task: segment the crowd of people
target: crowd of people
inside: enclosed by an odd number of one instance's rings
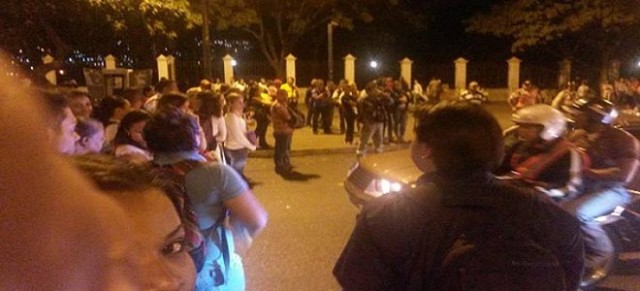
[[[383,196],[365,205],[350,239],[334,269],[334,274],[344,289],[355,290],[391,289],[401,290],[574,290],[593,286],[608,274],[616,258],[613,243],[596,218],[611,213],[616,207],[631,202],[631,197],[625,186],[635,178],[640,162],[640,144],[634,136],[614,124],[621,110],[636,109],[638,82],[633,79],[618,79],[614,85],[603,84],[599,93],[591,89],[584,80],[578,87],[573,81],[552,100],[545,98],[531,81],[526,81],[508,97],[508,103],[513,111],[512,120],[516,125],[502,133],[494,120],[478,105],[487,100],[476,82],[471,82],[467,91],[460,95],[460,103],[441,103],[432,107],[427,106],[417,111],[416,141],[411,146],[411,156],[414,163],[424,174],[411,189]],[[551,256],[529,253],[525,244],[549,251]],[[375,85],[369,84],[364,91],[375,90]],[[376,131],[382,125],[374,123],[371,128]],[[493,236],[499,236],[501,241],[493,241]]]
[[[80,172],[118,205],[129,223],[122,231],[129,231],[131,244],[117,250],[118,272],[139,271],[131,274],[132,281],[147,289],[181,290],[244,290],[245,284],[241,256],[267,225],[267,213],[251,191],[250,182],[243,174],[247,150],[255,150],[255,146],[246,135],[248,129],[244,119],[244,98],[241,92],[231,89],[225,94],[212,92],[204,80],[195,96],[189,96],[178,91],[174,81],[161,80],[154,89],[159,93],[146,97],[141,90],[128,89],[118,96],[103,97],[95,106],[87,92],[68,88],[20,88],[4,93],[3,100],[14,98],[21,94],[19,90],[33,90],[30,94],[37,97],[35,108],[41,103],[45,108],[48,142],[57,154],[68,158]],[[72,282],[53,289],[72,286]],[[96,288],[79,288],[91,291]],[[226,101],[228,109],[223,109]]]
[[[174,81],[164,79],[148,90],[128,89],[95,102],[87,92],[74,89],[33,90],[0,77],[0,131],[6,138],[0,145],[3,155],[2,176],[3,233],[19,239],[2,239],[0,289],[45,289],[116,290],[158,289],[175,290],[245,290],[242,255],[267,225],[268,214],[251,190],[251,181],[244,173],[249,151],[270,148],[266,134],[269,124],[273,124],[275,173],[285,176],[294,171],[290,159],[292,137],[300,117],[300,93],[293,79],[250,82],[235,79],[230,85],[204,81],[182,94]],[[516,128],[504,140],[497,120],[477,103],[484,103],[478,83],[470,84],[469,97],[462,102],[443,102],[442,83],[434,78],[425,94],[416,82],[412,91],[403,79],[381,78],[367,83],[362,91],[345,79],[336,84],[315,78],[305,96],[308,126],[316,133],[332,134],[335,110],[347,144],[353,144],[356,130],[361,134],[356,154],[365,156],[370,139],[376,152],[382,152],[385,142],[404,143],[410,104],[424,103],[434,105],[417,110],[416,139],[411,146],[411,159],[424,174],[415,187],[402,193],[385,195],[365,206],[352,235],[332,272],[345,290],[453,290],[472,283],[475,289],[527,290],[536,285],[541,290],[577,290],[586,264],[586,276],[596,276],[611,264],[613,250],[609,239],[594,219],[630,199],[624,185],[635,176],[640,156],[640,146],[633,136],[613,126],[618,106],[635,108],[638,80],[620,80],[597,95],[585,82],[577,88],[572,82],[547,106],[537,93],[538,89],[528,81],[508,98]],[[486,234],[508,234],[510,238],[482,248],[495,254],[477,264],[510,263],[511,271],[501,265],[500,274],[482,274],[471,282],[447,254],[452,249],[480,241],[492,241]],[[542,256],[512,258],[520,249],[503,248],[508,239],[548,251]],[[575,122],[570,132],[565,115]],[[39,162],[38,166],[23,161],[25,157]],[[26,188],[24,181],[34,181]]]

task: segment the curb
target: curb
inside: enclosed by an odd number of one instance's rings
[[[333,148],[317,149],[311,149],[291,150],[291,157],[297,157],[315,155],[321,154],[324,155],[329,155],[351,153],[355,156],[356,148],[352,146],[350,147]],[[273,148],[268,150],[258,150],[249,153],[249,158],[272,158],[274,154]],[[392,143],[384,146],[384,152],[396,151],[398,150],[405,149],[410,147],[410,143],[402,144],[396,144]]]

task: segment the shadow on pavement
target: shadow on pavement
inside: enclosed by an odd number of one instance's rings
[[[281,175],[283,179],[290,181],[300,181],[302,182],[307,181],[313,179],[317,179],[321,177],[320,175],[316,174],[308,174],[302,173],[295,171],[291,171],[291,172],[279,174]]]

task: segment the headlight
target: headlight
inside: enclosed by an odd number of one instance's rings
[[[397,192],[401,190],[403,185],[397,182],[393,182],[386,179],[376,179],[374,182],[376,191],[380,192],[382,195],[387,194],[391,192]]]

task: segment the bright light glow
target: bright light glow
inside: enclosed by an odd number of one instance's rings
[[[380,182],[380,189],[382,193],[389,193],[391,188],[391,183],[387,180],[382,179]]]
[[[377,69],[378,65],[377,61],[371,61],[370,63],[370,67],[375,69],[376,67]]]
[[[640,61],[637,63],[638,67],[640,67]]]
[[[62,75],[64,75],[65,71],[64,73],[64,70],[59,70],[59,74]]]
[[[231,64],[232,66],[236,66],[237,64],[237,62],[234,58],[232,61],[231,59]]]
[[[382,194],[386,194],[392,192],[397,192],[401,190],[402,189],[402,185],[400,183],[396,182],[392,182],[388,180],[384,179],[380,179],[378,184],[379,190]]]

